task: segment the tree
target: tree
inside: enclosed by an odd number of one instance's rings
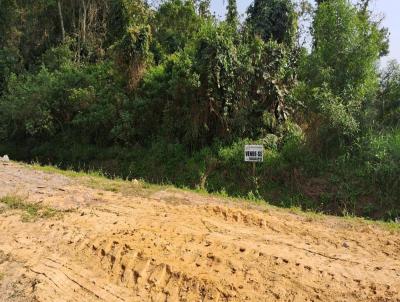
[[[210,18],[211,14],[210,9],[210,1],[212,0],[195,0],[195,2],[198,12],[198,14],[200,17],[205,19]]]
[[[206,22],[201,28],[192,43],[167,64],[167,71],[171,74],[171,78],[168,82],[170,86],[165,110],[164,121],[167,137],[177,137],[180,141],[194,148],[209,144],[216,139],[227,140],[231,137],[231,126],[235,111],[238,109],[237,96],[235,92],[235,71],[237,67],[237,50],[234,44],[235,33],[230,26],[223,24],[216,26],[211,22]],[[181,117],[178,124],[176,120],[177,116]]]
[[[122,12],[125,22],[124,21],[125,26],[123,30],[124,33],[121,39],[116,42],[112,47],[115,59],[120,72],[126,75],[127,79],[127,87],[129,91],[133,91],[138,85],[151,58],[150,47],[152,39],[151,28],[148,20],[153,16],[147,4],[141,0],[134,0],[132,1],[123,1]]]
[[[155,42],[159,44],[160,52],[165,55],[171,54],[179,50],[183,49],[188,42],[201,27],[201,18],[196,14],[196,10],[193,1],[187,0],[170,0],[163,3],[158,10],[155,16],[155,19],[153,23],[153,33]]]
[[[253,4],[248,9],[246,23],[253,34],[261,37],[264,41],[273,40],[277,41],[279,43],[284,43],[289,46],[293,46],[297,28],[297,19],[294,6],[291,0],[255,0]]]
[[[233,26],[235,26],[236,27],[239,21],[238,18],[237,5],[236,0],[228,0],[227,10],[227,14],[226,21]]]
[[[59,0],[57,2],[58,12],[60,20],[60,24],[62,39],[62,41],[65,41],[65,33],[64,20],[62,10],[61,1]]]
[[[16,28],[15,28],[17,21],[17,4],[16,0],[2,0],[0,3],[0,48],[5,47],[8,41],[14,37],[10,36]]]
[[[313,31],[314,46],[305,66],[305,84],[302,98],[308,109],[316,114],[313,119],[320,127],[312,126],[311,129],[319,131],[321,135],[335,141],[336,146],[343,144],[356,134],[360,129],[363,111],[373,99],[378,87],[378,76],[376,68],[376,63],[379,57],[382,40],[377,26],[365,15],[360,15],[357,9],[346,0],[331,0],[322,2],[318,7],[313,24]]]
[[[400,64],[396,61],[392,61],[388,63],[386,68],[381,75],[380,90],[378,96],[376,100],[376,106],[378,113],[378,118],[381,123],[386,126],[395,127],[400,127]]]
[[[113,65],[107,62],[83,66],[71,62],[51,71],[44,66],[36,73],[28,73],[17,76],[12,75],[8,83],[6,93],[0,100],[0,139],[5,139],[9,141],[23,141],[27,139],[39,145],[45,141],[68,139],[76,143],[90,143],[104,145],[117,141],[113,130],[120,118],[120,109],[127,98],[120,82],[114,75],[112,71]]]

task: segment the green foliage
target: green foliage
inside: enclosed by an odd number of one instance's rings
[[[230,123],[235,110],[237,110],[237,97],[235,93],[235,71],[238,65],[236,48],[233,42],[234,34],[231,28],[223,24],[216,26],[210,22],[204,22],[192,42],[183,50],[172,55],[163,63],[162,67],[150,69],[148,75],[144,77],[141,91],[148,99],[148,105],[155,109],[155,113],[162,115],[155,118],[163,124],[161,134],[171,140],[176,140],[193,147],[210,143],[216,138],[226,139],[230,134]],[[177,115],[182,117],[177,123],[176,119]],[[158,111],[154,106],[159,107]]]
[[[10,154],[12,158],[52,163],[81,170],[101,169],[108,176],[136,177],[159,183],[168,183],[257,200],[263,199],[278,205],[350,215],[356,214],[392,219],[399,214],[398,182],[400,72],[398,64],[392,63],[379,75],[376,61],[388,50],[387,30],[371,17],[366,0],[357,6],[346,0],[319,1],[312,22],[313,45],[311,51],[299,46],[298,16],[312,10],[304,1],[299,8],[290,0],[257,0],[249,7],[247,19],[242,23],[237,17],[236,0],[228,0],[226,20],[221,21],[210,15],[209,0],[167,0],[155,9],[142,0],[81,1],[25,1],[1,0],[0,5],[0,154]],[[265,150],[265,162],[257,165],[254,174],[251,165],[243,161],[244,144],[263,143]]]
[[[400,126],[400,65],[395,61],[393,61],[388,64],[387,68],[383,72],[381,76],[381,80],[380,89],[376,102],[376,107],[378,114],[378,119],[386,126],[394,127],[399,128]]]
[[[121,72],[125,72],[128,79],[128,85],[130,90],[136,88],[139,81],[140,81],[149,58],[149,51],[151,40],[150,26],[139,26],[132,26],[128,28],[126,33],[121,40],[116,43],[113,48],[116,54],[116,59],[118,66],[121,70]]]
[[[334,94],[343,97],[349,97],[362,98],[368,96],[375,87],[377,79],[375,67],[375,64],[379,56],[380,38],[375,25],[370,22],[365,16],[360,16],[355,8],[346,0],[334,0],[325,2],[319,6],[315,16],[313,29],[314,45],[314,49],[310,61],[316,67],[311,69],[313,85],[322,86],[325,82]]]
[[[73,56],[73,52],[71,49],[71,41],[68,41],[63,44],[59,45],[61,46],[51,48],[44,53],[42,57],[42,64],[50,71],[55,71],[59,69],[64,66],[66,66],[72,62],[74,58]]]
[[[77,140],[102,144],[112,141],[116,139],[112,133],[114,123],[118,116],[118,110],[127,97],[121,87],[117,85],[118,81],[113,75],[112,64],[105,62],[97,65],[80,66],[73,64],[64,64],[58,69],[50,72],[45,65],[35,74],[23,74],[19,76],[13,75],[8,82],[7,93],[0,101],[1,132],[4,138],[14,140],[30,138],[40,142],[56,136],[64,138],[71,137]],[[54,66],[54,61],[50,61],[50,66]]]
[[[236,27],[238,23],[239,22],[238,17],[237,7],[236,0],[229,0],[228,3],[227,8],[227,12],[226,21],[233,26],[235,26]]]
[[[380,189],[382,196],[384,196],[386,192],[391,191],[391,194],[396,195],[400,194],[399,187],[399,178],[396,176],[400,175],[400,130],[386,133],[379,135],[373,135],[366,138],[362,145],[360,157],[364,159],[365,171],[374,187]],[[391,196],[385,196],[389,198]]]
[[[0,49],[0,97],[7,84],[7,82],[12,73],[16,73],[21,71],[23,69],[21,65],[21,59],[18,52],[17,53],[15,49],[11,49],[9,48],[5,47]]]
[[[124,34],[122,36],[111,48],[113,51],[117,65],[121,73],[127,77],[127,86],[130,91],[136,88],[143,75],[145,68],[151,59],[151,55],[149,51],[152,39],[151,29],[148,23],[151,16],[150,10],[146,4],[140,0],[136,0],[134,1],[122,1],[122,7],[123,15],[125,18],[125,26],[123,30]]]
[[[34,221],[38,219],[47,219],[61,216],[62,212],[58,210],[48,207],[44,207],[38,204],[32,203],[27,202],[23,197],[16,195],[7,195],[0,198],[0,203],[5,204],[8,209],[13,210],[22,210],[23,212],[22,220],[25,222],[29,222]]]
[[[159,49],[157,51],[160,57],[159,61],[167,55],[172,54],[179,50],[182,50],[193,37],[200,27],[202,21],[200,17],[196,14],[196,10],[194,2],[189,0],[170,0],[161,4],[155,16],[153,27],[154,37]]]
[[[252,101],[248,106],[252,109],[247,112],[246,119],[250,121],[252,125],[255,125],[246,136],[255,137],[263,134],[263,117],[268,112],[274,120],[273,125],[266,125],[269,132],[274,132],[276,127],[287,119],[288,115],[288,109],[286,106],[286,102],[289,96],[289,92],[295,83],[295,77],[294,73],[295,67],[292,60],[294,54],[285,46],[274,41],[264,42],[256,37],[252,42],[247,45],[240,54],[242,59],[245,63],[243,67],[246,68],[240,76],[241,86],[241,91],[243,91],[242,99]]]
[[[273,40],[279,43],[284,43],[289,46],[294,44],[297,27],[297,17],[294,8],[293,2],[289,0],[255,0],[253,4],[249,7],[247,12],[248,16],[246,22],[251,32],[265,41]]]
[[[0,2],[0,48],[7,46],[8,39],[11,35],[15,33],[15,25],[17,17],[16,8],[17,10],[17,4],[16,0],[4,0]]]
[[[378,77],[376,66],[382,41],[376,24],[369,20],[368,16],[360,13],[346,0],[333,0],[324,2],[319,5],[314,19],[313,28],[314,46],[312,52],[302,67],[303,72],[302,76],[305,81],[304,85],[300,85],[297,90],[297,97],[304,102],[307,114],[312,113],[310,123],[313,131],[318,131],[318,137],[331,137],[331,142],[324,147],[325,151],[332,146],[344,146],[353,140],[361,128],[360,123],[363,119],[365,111],[372,101],[376,93],[378,85]]]

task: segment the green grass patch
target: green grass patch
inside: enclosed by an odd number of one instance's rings
[[[45,206],[37,204],[27,202],[26,199],[21,196],[17,195],[7,195],[0,198],[0,203],[4,204],[8,210],[18,210],[22,211],[22,222],[31,222],[35,221],[39,219],[60,218],[63,212],[59,210]]]
[[[400,223],[399,223],[392,221],[379,221],[367,219],[362,217],[358,217],[353,215],[347,215],[338,218],[350,223],[354,226],[367,226],[365,225],[377,226],[383,229],[392,233],[395,233],[400,232]]]
[[[292,206],[291,208],[290,206],[289,212],[297,215],[305,217],[307,222],[320,221],[324,220],[327,216],[320,212],[308,210],[306,211],[302,210],[300,207],[296,206]]]
[[[98,189],[128,195],[137,195],[143,197],[147,197],[153,193],[165,188],[174,188],[170,185],[165,185],[151,184],[142,180],[137,180],[133,181],[125,180],[119,177],[110,178],[101,171],[96,171],[92,170],[88,171],[75,171],[71,169],[62,169],[55,166],[43,165],[35,163],[34,164],[25,166],[32,169],[49,173],[63,175],[70,178],[79,179],[79,183],[94,189]]]
[[[33,163],[25,166],[37,170],[49,173],[54,173],[63,175],[69,177],[73,178],[86,177],[90,176],[91,177],[107,179],[105,175],[100,171],[77,171],[70,169],[61,169],[55,166],[45,165],[41,165],[37,163]]]
[[[322,221],[329,217],[334,217],[315,210],[304,210],[299,206],[291,203],[285,208],[275,206],[269,203],[259,195],[257,191],[254,194],[252,191],[246,195],[238,197],[231,196],[224,190],[213,192],[209,192],[203,188],[192,189],[188,187],[178,188],[169,184],[152,184],[142,180],[134,181],[130,181],[119,178],[110,179],[105,174],[100,171],[91,171],[87,172],[83,171],[63,170],[57,167],[51,166],[42,166],[38,164],[34,164],[25,166],[45,172],[59,174],[72,178],[79,179],[80,184],[96,189],[129,195],[144,197],[148,197],[159,191],[164,190],[179,192],[187,192],[196,193],[200,195],[218,198],[222,201],[229,203],[232,202],[246,206],[254,206],[264,211],[271,209],[290,213],[304,217],[310,222],[317,221]],[[400,232],[400,224],[391,221],[387,222],[378,220],[372,220],[360,217],[344,212],[342,217],[335,217],[340,220],[344,220],[354,226],[370,225],[379,227],[390,232]],[[35,209],[26,209],[31,215],[35,215]],[[53,216],[50,210],[49,215]]]

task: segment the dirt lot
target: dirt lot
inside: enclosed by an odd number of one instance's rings
[[[35,170],[12,162],[0,163],[0,196],[24,196],[24,202],[34,203],[40,209],[54,209],[55,215],[40,215],[28,208],[12,208],[0,203],[0,301],[219,301],[400,301],[400,236],[398,232],[369,224],[334,218],[295,214],[270,207],[258,207],[172,189],[145,189],[139,182],[116,186],[110,181],[99,182],[90,178],[70,177]]]

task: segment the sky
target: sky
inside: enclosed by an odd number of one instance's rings
[[[382,59],[382,64],[385,65],[390,59],[396,59],[399,63],[400,61],[400,0],[372,0],[370,7],[376,16],[380,16],[384,17],[382,25],[389,29],[390,35],[390,52],[388,56]],[[211,0],[211,10],[215,12],[217,16],[224,17],[225,15],[227,0]],[[248,7],[252,2],[252,0],[237,0],[237,3],[239,14],[244,14]]]

